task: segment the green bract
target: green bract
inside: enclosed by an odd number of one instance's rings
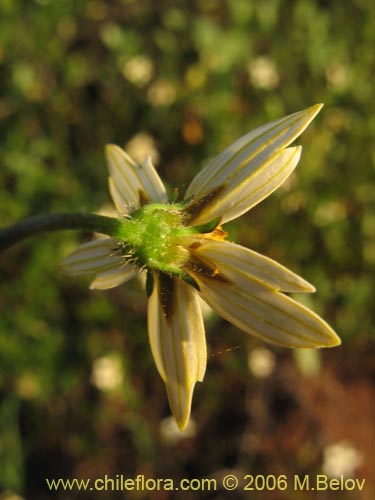
[[[180,204],[164,204],[152,203],[145,205],[131,214],[128,218],[124,218],[118,236],[124,256],[138,266],[171,274],[180,276],[184,265],[188,259],[188,255],[181,245],[182,238],[198,233],[197,228],[184,225],[185,216]]]

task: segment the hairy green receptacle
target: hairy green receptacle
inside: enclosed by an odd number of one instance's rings
[[[124,256],[139,266],[166,273],[181,276],[183,267],[189,256],[181,243],[184,237],[199,233],[199,228],[184,225],[185,216],[182,207],[178,204],[163,204],[153,203],[146,205],[132,213],[130,217],[123,219],[116,236],[121,242]]]

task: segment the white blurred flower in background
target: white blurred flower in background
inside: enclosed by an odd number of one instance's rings
[[[264,378],[268,377],[273,373],[276,363],[276,358],[273,352],[267,348],[261,347],[257,347],[250,352],[248,356],[248,366],[250,371],[255,377],[260,378]]]
[[[254,59],[249,62],[248,67],[248,72],[249,78],[251,82],[254,87],[259,88],[266,90],[274,90],[278,86],[280,78],[275,62],[271,59],[266,57],[261,56]]]
[[[121,359],[115,355],[107,355],[94,360],[92,368],[91,381],[94,386],[105,392],[114,390],[122,386],[123,380],[123,372]]]
[[[323,473],[332,478],[338,477],[342,475],[348,477],[352,477],[355,475],[355,471],[360,467],[363,461],[363,458],[360,452],[356,449],[354,445],[347,441],[342,441],[326,447],[323,452],[323,460],[322,469]]]
[[[154,66],[152,60],[146,56],[142,55],[139,55],[133,58],[132,58],[125,63],[122,68],[122,73],[125,78],[132,83],[139,87],[142,87],[148,83],[151,79],[153,75],[154,70]]]

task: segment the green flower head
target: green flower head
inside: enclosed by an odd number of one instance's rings
[[[169,202],[165,189],[149,157],[141,164],[134,163],[122,149],[113,145],[107,146],[106,151],[110,174],[109,188],[121,222],[117,236],[101,238],[82,245],[63,261],[63,269],[70,274],[93,274],[95,277],[91,284],[92,289],[107,289],[118,286],[143,272],[147,272],[148,308],[148,331],[151,348],[157,368],[166,386],[171,410],[180,428],[184,430],[189,420],[193,390],[196,382],[204,379],[207,358],[205,335],[199,297],[221,316],[245,332],[276,345],[300,348],[333,347],[340,344],[340,340],[326,321],[282,292],[315,292],[311,284],[276,262],[253,251],[226,240],[227,234],[221,226],[248,211],[278,188],[294,170],[300,158],[302,147],[288,147],[305,129],[321,108],[319,104],[258,128],[237,140],[206,166],[192,181],[182,202]]]

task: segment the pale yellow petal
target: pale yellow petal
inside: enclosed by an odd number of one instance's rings
[[[140,165],[138,172],[143,185],[145,188],[147,193],[149,193],[151,201],[165,203],[169,200],[168,199],[164,185],[159,176],[154,166],[153,167],[151,156],[148,156]]]
[[[132,265],[128,264],[124,264],[123,266],[114,268],[106,271],[100,272],[92,282],[89,289],[99,289],[103,290],[113,288],[118,286],[136,277],[139,273],[139,269]]]
[[[263,255],[242,246],[227,241],[211,240],[207,239],[202,241],[199,247],[195,247],[194,254],[202,259],[207,260],[213,264],[217,268],[223,270],[230,269],[232,274],[236,272],[253,278],[271,287],[276,290],[287,292],[299,292],[303,293],[315,291],[315,287],[299,276],[275,261]]]
[[[288,152],[283,153],[282,150],[298,137],[321,109],[322,105],[318,104],[307,109],[293,114],[260,127],[237,140],[204,168],[193,180],[186,192],[185,199],[198,200],[219,189],[219,196],[213,196],[211,201],[216,206],[210,211],[210,204],[204,204],[202,214],[198,213],[194,224],[202,224],[218,216],[223,216],[222,222],[231,220],[240,215],[262,200],[277,188],[285,180],[295,167],[298,162],[301,149],[289,148]]]
[[[190,273],[199,285],[202,297],[219,315],[239,328],[265,341],[283,346],[300,348],[323,347],[332,347],[340,344],[340,340],[330,326],[315,313],[287,296],[276,291],[271,287],[257,280],[250,276],[236,270],[226,264],[222,264],[216,274],[211,277],[195,271]]]
[[[109,169],[112,179],[111,183],[114,185],[111,189],[111,194],[114,193],[114,200],[116,207],[124,205],[135,208],[139,208],[144,201],[157,202],[167,202],[167,197],[166,192],[158,174],[152,164],[150,159],[148,159],[140,165],[134,162],[120,147],[111,144],[106,146],[106,155]],[[123,200],[119,203],[119,196]]]
[[[148,328],[150,344],[155,362],[159,372],[166,385],[171,410],[180,428],[184,429],[187,424],[190,415],[193,390],[196,382],[203,379],[205,371],[207,358],[204,328],[198,297],[196,292],[192,287],[177,279],[169,278],[171,288],[167,291],[159,275],[155,273],[153,291],[149,299],[148,312]],[[161,303],[162,295],[168,293],[170,310],[167,314]]]
[[[296,167],[300,158],[302,147],[289,147],[284,150],[278,151],[272,157],[268,157],[266,161],[261,165],[256,165],[256,168],[251,172],[244,169],[237,177],[226,184],[217,196],[200,211],[198,216],[193,221],[194,225],[204,224],[216,218],[220,218],[220,223],[223,224],[238,217],[249,210],[268,196],[274,191],[286,180]]]
[[[123,259],[117,255],[118,243],[115,238],[101,238],[81,245],[61,262],[61,267],[64,272],[74,275],[85,275],[103,272],[113,268],[120,267],[123,263]]]
[[[111,175],[108,179],[109,190],[111,195],[111,197],[117,210],[120,214],[128,214],[131,210],[133,207],[127,202],[126,204],[122,195],[119,191],[115,182],[112,176]]]

